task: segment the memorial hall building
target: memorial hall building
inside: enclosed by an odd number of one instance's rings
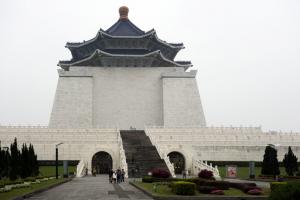
[[[278,144],[278,158],[280,161],[290,145],[295,154],[300,156],[300,133],[263,132],[261,127],[207,127],[203,110],[198,85],[196,79],[197,71],[189,69],[193,66],[191,61],[176,61],[176,55],[185,47],[183,43],[171,43],[159,38],[155,30],[143,31],[130,21],[128,17],[129,9],[124,6],[119,9],[119,20],[106,30],[100,29],[94,38],[80,42],[67,42],[65,46],[71,53],[72,59],[58,62],[58,82],[49,123],[47,127],[35,126],[0,126],[0,138],[2,146],[9,146],[16,137],[19,144],[26,143],[32,143],[38,156],[38,160],[45,161],[55,160],[55,148],[57,144],[62,143],[59,147],[59,160],[78,161],[77,175],[81,176],[86,170],[96,169],[98,173],[105,173],[110,169],[124,169],[130,177],[133,171],[137,171],[141,176],[147,174],[151,169],[160,168],[168,170],[173,176],[185,170],[189,170],[191,174],[196,174],[201,168],[210,169],[218,176],[218,168],[203,161],[262,161],[265,148],[268,144]]]

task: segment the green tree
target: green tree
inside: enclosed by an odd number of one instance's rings
[[[11,144],[10,149],[10,153],[11,153],[10,157],[9,174],[9,178],[12,180],[16,180],[20,174],[21,164],[20,153],[18,149],[17,143],[17,139],[15,138],[13,143]]]
[[[39,173],[39,167],[37,159],[37,155],[35,153],[34,148],[32,144],[30,144],[28,149],[29,155],[29,161],[31,168],[30,175],[33,176],[37,176]]]
[[[298,170],[298,162],[297,164],[298,159],[294,154],[290,146],[289,147],[288,152],[284,157],[283,162],[286,172],[289,176],[293,176],[295,172],[299,171]]]
[[[0,155],[0,178],[7,177],[8,177],[9,168],[10,162],[10,155],[8,149],[4,150],[5,149],[1,150]]]
[[[265,152],[262,165],[261,174],[266,175],[278,175],[280,174],[279,165],[277,157],[277,151],[276,149],[269,146],[268,145],[265,149]]]
[[[32,169],[30,165],[29,158],[29,151],[26,144],[24,144],[22,145],[21,154],[21,170],[20,174],[21,178],[25,178],[30,176],[31,174]]]

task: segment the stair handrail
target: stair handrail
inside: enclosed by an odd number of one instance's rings
[[[125,151],[123,147],[123,144],[121,136],[120,131],[118,131],[118,140],[119,146],[120,150],[119,148],[120,164],[120,168],[123,169],[124,169],[125,173],[125,178],[128,178],[128,164],[127,166]]]
[[[164,160],[170,172],[172,177],[175,178],[176,176],[175,171],[174,164],[170,162],[170,160],[169,156],[166,155],[164,158]]]
[[[80,160],[80,161],[77,166],[76,171],[76,177],[81,177],[85,176],[85,173],[86,169],[85,171],[86,168],[84,160]]]
[[[197,160],[198,159],[193,159],[193,166],[194,164],[197,169],[199,173],[200,171],[205,169],[213,172],[213,176],[217,179],[220,179],[221,178],[220,175],[218,168],[218,167],[216,164],[214,168],[212,165],[212,163],[208,164],[207,165],[207,161]]]
[[[160,147],[154,138],[151,134],[147,134],[147,132],[145,128],[145,133],[149,138],[152,144],[153,145],[155,146],[160,157],[160,158],[164,160],[172,177],[174,178],[176,177],[175,170],[173,163],[170,162],[169,156],[165,155],[163,151],[162,151]]]

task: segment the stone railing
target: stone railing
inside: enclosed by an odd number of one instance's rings
[[[202,170],[206,169],[207,170],[212,171],[215,178],[217,179],[221,179],[217,165],[216,164],[214,168],[212,165],[212,163],[208,164],[207,165],[207,161],[205,161],[197,160],[193,159],[193,166],[194,174],[196,174]]]
[[[124,169],[125,173],[125,178],[128,178],[128,164],[127,166],[125,151],[123,147],[122,139],[120,133],[120,131],[118,131],[118,140],[120,151],[119,150],[120,165],[120,169]]]
[[[170,161],[169,157],[166,155],[165,154],[161,149],[159,145],[158,145],[156,141],[151,135],[147,134],[147,131],[145,131],[146,134],[149,138],[152,144],[153,145],[155,146],[160,156],[160,158],[164,160],[172,177],[176,177],[175,172],[174,166]]]
[[[41,125],[33,125],[35,126],[31,125],[1,125],[0,123],[0,129],[47,129],[48,127],[49,126]]]
[[[176,176],[174,166],[170,161],[169,156],[165,155],[164,158],[164,160],[170,172],[172,177],[175,178]]]
[[[86,165],[84,161],[85,160],[80,160],[80,161],[77,166],[76,175],[76,177],[82,177],[86,175]]]

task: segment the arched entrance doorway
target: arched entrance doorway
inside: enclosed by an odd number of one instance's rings
[[[175,174],[181,174],[184,169],[185,171],[185,161],[184,157],[181,153],[177,152],[173,151],[175,152],[170,152],[168,155],[171,163],[175,164],[174,165]]]
[[[92,159],[92,169],[96,169],[96,174],[107,174],[109,171],[109,169],[112,169],[112,158],[110,154],[106,152],[102,151],[95,153]]]

